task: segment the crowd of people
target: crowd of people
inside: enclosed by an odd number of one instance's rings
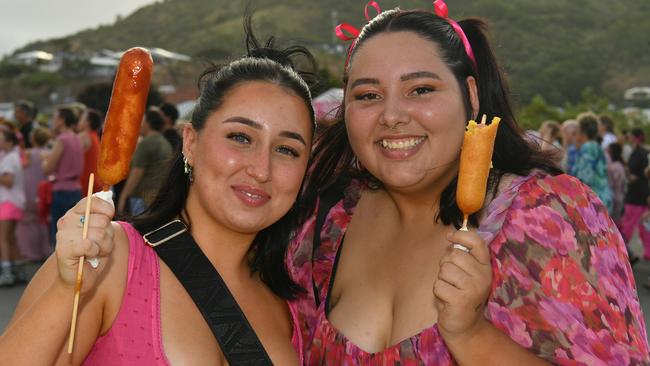
[[[114,222],[115,208],[97,197],[80,199],[56,224],[56,250],[28,286],[0,342],[0,353],[17,365],[69,363],[93,364],[434,365],[650,365],[648,339],[626,246],[612,218],[621,178],[629,180],[627,196],[646,182],[647,153],[642,149],[643,135],[633,129],[629,156],[603,131],[604,150],[597,140],[602,119],[587,113],[564,125],[544,123],[541,144],[517,125],[505,77],[495,56],[484,19],[472,18],[457,22],[448,17],[446,3],[436,0],[432,10],[381,10],[375,1],[368,3],[379,13],[359,30],[348,24],[337,27],[339,37],[351,41],[343,70],[344,95],[337,121],[317,134],[310,90],[315,69],[306,68],[314,58],[301,45],[278,49],[272,39],[260,43],[252,34],[251,16],[245,16],[246,55],[220,67],[209,67],[200,77],[200,95],[189,124],[183,128],[181,148],[175,150],[152,200],[133,200],[132,209],[143,212],[127,221]],[[469,217],[469,230],[459,230],[466,219],[456,203],[460,154],[468,121],[483,115],[500,117],[483,206]],[[69,335],[73,288],[82,298],[74,350],[69,356],[62,345]],[[643,217],[645,208],[626,199],[619,225]],[[141,145],[148,152],[164,153],[145,141],[158,122],[146,115]],[[75,288],[78,262],[80,258],[97,258],[96,267],[86,263],[82,285]],[[138,176],[149,178],[133,168],[124,189],[134,194]],[[120,196],[117,211],[132,202]],[[89,226],[87,239],[82,239],[83,222]],[[58,126],[69,126],[60,112]],[[92,202],[88,218],[84,210],[88,199]]]
[[[628,248],[629,260],[633,265],[639,261],[640,257],[629,249],[629,244],[636,230],[643,247],[643,260],[650,260],[650,188],[648,179],[650,172],[648,162],[650,153],[645,146],[646,137],[643,129],[637,128],[616,130],[614,120],[607,114],[598,115],[592,112],[585,112],[560,124],[556,121],[545,121],[536,133],[541,149],[554,153],[565,172],[576,177],[592,189],[607,208],[609,215],[618,228]],[[650,288],[650,280],[643,285]]]
[[[104,119],[102,112],[78,103],[56,106],[49,121],[37,122],[37,109],[31,101],[21,100],[14,103],[14,121],[0,120],[0,245],[0,287],[23,283],[28,280],[28,274],[22,270],[20,263],[42,262],[52,253],[57,221],[87,193],[90,174],[97,171],[102,127]],[[175,127],[179,112],[173,104],[164,103],[158,107],[151,107],[146,111],[141,130],[142,139],[138,144],[128,180],[112,188],[119,200],[119,212],[123,214],[139,214],[150,202],[160,165],[164,163],[180,145],[180,135]],[[96,192],[104,188],[101,181],[95,180],[92,191]],[[140,179],[143,175],[154,179]]]

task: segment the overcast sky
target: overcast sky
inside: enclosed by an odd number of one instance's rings
[[[87,28],[93,28],[99,25],[113,23],[117,15],[126,16],[146,4],[154,3],[156,0],[0,0],[0,58],[31,41],[62,37]]]

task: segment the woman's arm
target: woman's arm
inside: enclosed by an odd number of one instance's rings
[[[0,175],[0,185],[5,186],[3,187],[11,188],[13,185],[14,178],[13,174],[9,173],[4,173]]]
[[[54,172],[63,153],[64,148],[62,142],[58,140],[56,140],[53,147],[51,151],[45,158],[42,163],[42,169],[44,174],[48,175]]]
[[[84,152],[85,152],[90,148],[91,144],[91,140],[89,135],[88,132],[84,131],[83,131],[78,134],[78,139],[79,137]]]
[[[480,365],[484,366],[499,365],[520,365],[535,366],[552,365],[549,362],[535,355],[530,351],[515,342],[509,337],[490,323],[489,321],[483,318],[473,331],[457,337],[446,337],[445,342],[458,365]]]
[[[107,327],[104,323],[104,308],[114,287],[119,287],[120,282],[111,280],[118,275],[113,273],[111,262],[116,260],[113,251],[112,227],[110,220],[114,212],[111,205],[98,199],[93,199],[93,207],[89,223],[88,240],[81,240],[81,231],[79,223],[80,212],[84,213],[85,199],[66,214],[58,224],[56,253],[48,259],[28,286],[5,332],[0,337],[0,352],[5,360],[11,360],[11,365],[54,365],[57,359],[66,363],[80,364],[89,352],[102,329]],[[75,281],[78,258],[82,254],[88,257],[100,256],[100,265],[96,270],[86,264],[84,268],[84,276],[73,355],[67,356],[67,343],[71,320]]]

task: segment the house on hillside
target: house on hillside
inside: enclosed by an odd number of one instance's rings
[[[90,76],[100,78],[109,78],[113,76],[119,64],[119,61],[124,51],[118,52],[110,50],[104,50],[88,55],[83,55],[66,52],[51,53],[38,50],[19,53],[10,58],[14,63],[38,67],[39,71],[55,73],[60,71],[65,62],[80,63],[87,65]],[[187,61],[191,60],[190,56],[155,47],[148,49],[151,53],[155,63],[160,64]]]
[[[55,72],[59,71],[62,65],[61,59],[55,56],[54,54],[40,50],[34,50],[19,53],[13,56],[11,60],[13,63],[31,66],[36,66],[40,71],[49,72]]]
[[[626,107],[650,108],[650,86],[640,86],[627,89],[624,93],[624,97]]]

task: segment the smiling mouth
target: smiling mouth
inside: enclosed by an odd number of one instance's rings
[[[427,137],[418,137],[416,138],[394,139],[383,139],[379,141],[380,146],[385,149],[390,150],[406,150],[413,149],[424,141]]]

